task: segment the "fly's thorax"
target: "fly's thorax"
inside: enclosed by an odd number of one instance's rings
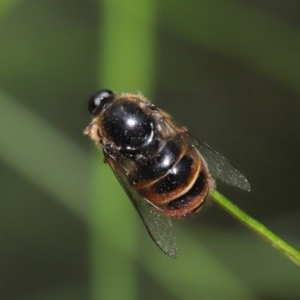
[[[103,135],[109,140],[118,148],[120,149],[121,154],[131,157],[136,157],[137,155],[141,155],[145,152],[151,152],[151,149],[156,147],[158,143],[158,139],[155,128],[155,121],[151,115],[137,103],[126,99],[119,99],[112,103],[102,112],[101,119],[101,123]]]

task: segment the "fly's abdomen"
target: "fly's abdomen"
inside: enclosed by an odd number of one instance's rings
[[[203,161],[197,149],[189,144],[185,138],[179,141],[181,142],[169,141],[156,157],[145,165],[138,167],[136,172],[131,176],[131,181],[134,182],[133,186],[137,189],[140,194],[165,214],[171,216],[182,217],[197,211],[204,201],[209,188],[209,184],[206,166]]]
[[[194,213],[200,210],[201,206],[203,205],[205,201],[210,187],[206,172],[203,169],[198,175],[196,180],[190,189],[187,190],[184,194],[173,200],[169,202],[164,206],[160,207],[163,212],[167,215],[177,217],[183,217]]]
[[[136,161],[136,169],[130,176],[130,180],[136,188],[146,186],[150,184],[154,181],[165,175],[169,170],[178,160],[180,158],[182,145],[173,140],[169,140],[171,141],[166,142],[160,151],[157,151],[156,155],[152,157],[145,162],[139,163],[139,161]]]

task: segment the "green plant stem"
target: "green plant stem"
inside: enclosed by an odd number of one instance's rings
[[[300,267],[300,253],[294,248],[288,244],[267,228],[259,222],[247,214],[235,205],[228,199],[217,191],[213,189],[210,193],[215,202],[237,219],[246,226],[255,232],[262,237],[281,253],[287,257],[297,265]]]
[[[125,194],[108,166],[101,166],[100,153],[95,159],[95,172],[93,176],[91,202],[91,261],[92,283],[92,299],[112,299],[133,300],[139,298],[138,292],[139,280],[134,260],[139,254],[138,240],[139,228],[136,222],[135,213]],[[150,0],[143,1],[133,0],[124,1],[120,0],[100,0],[99,5],[99,53],[97,70],[98,76],[99,88],[107,88],[117,92],[135,92],[140,90],[150,95],[153,82],[153,75],[155,40],[155,3]]]

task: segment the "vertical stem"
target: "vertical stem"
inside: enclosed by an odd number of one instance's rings
[[[133,207],[109,168],[103,164],[99,153],[94,163],[95,170],[93,175],[91,213],[92,222],[91,247],[92,289],[92,299],[138,299],[138,281],[133,258],[137,255],[139,248],[137,244],[138,236],[139,221]],[[99,42],[98,75],[99,88],[107,88],[117,92],[125,91],[132,92],[139,90],[149,94],[151,90],[153,76],[154,54],[154,2],[150,0],[139,1],[135,0],[104,0],[99,2],[99,21],[100,31]]]

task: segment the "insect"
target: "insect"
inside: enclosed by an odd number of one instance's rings
[[[103,152],[105,162],[109,164],[140,216],[152,239],[162,251],[173,258],[177,257],[177,244],[172,225],[172,219],[185,217],[199,211],[208,198],[210,189],[215,188],[215,177],[228,184],[250,191],[250,185],[246,177],[230,164],[226,158],[207,145],[193,138],[189,133],[187,129],[175,123],[169,114],[147,101],[145,97],[138,93],[116,93],[104,89],[98,91],[90,98],[88,108],[93,117],[91,122],[84,131]]]

